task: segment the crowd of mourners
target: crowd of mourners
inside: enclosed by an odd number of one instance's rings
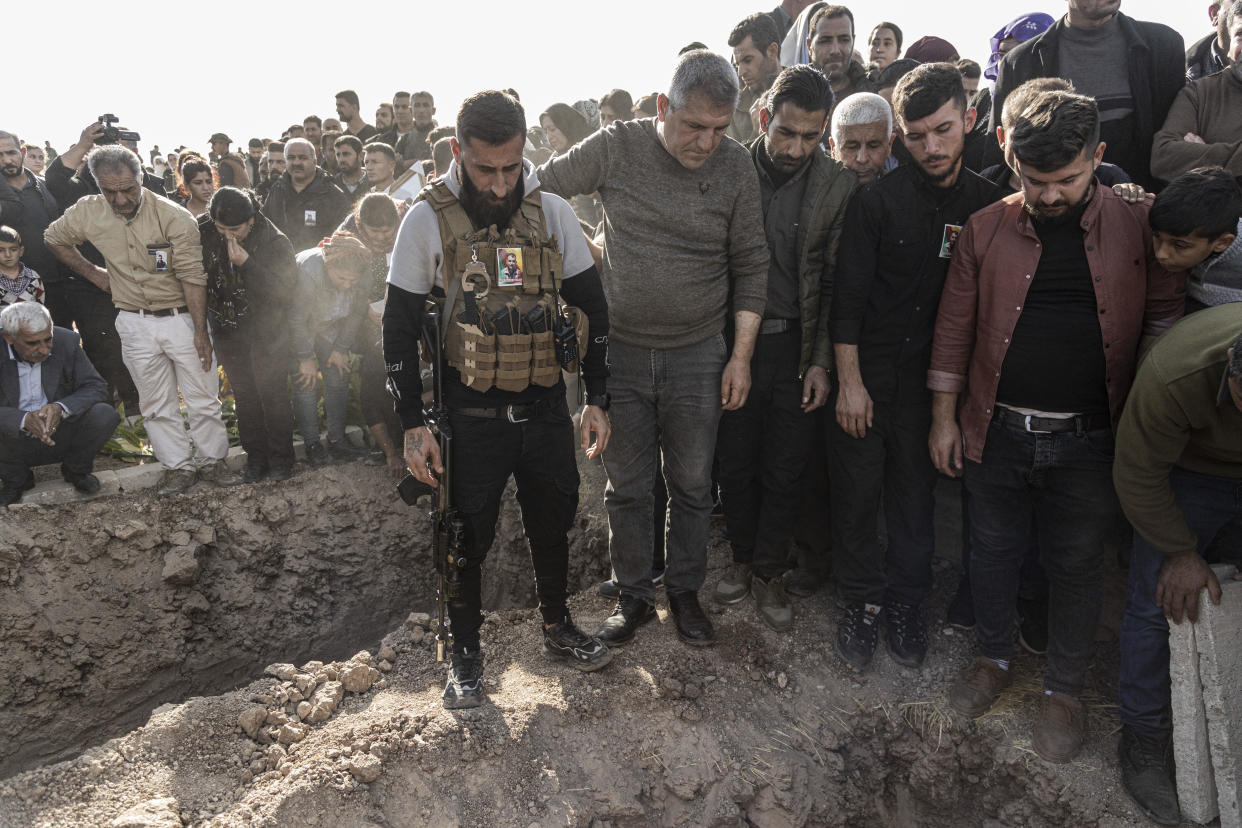
[[[447,604],[452,635],[445,707],[483,703],[480,579],[506,482],[515,477],[544,623],[544,653],[585,671],[598,670],[652,618],[663,589],[680,639],[710,646],[717,634],[700,601],[753,602],[759,619],[781,633],[831,579],[841,606],[834,649],[852,670],[867,670],[881,639],[895,663],[917,669],[927,656],[937,483],[961,478],[961,578],[946,621],[976,634],[977,655],[947,691],[953,709],[978,718],[1009,689],[1020,649],[1047,657],[1032,746],[1048,762],[1072,761],[1085,742],[1084,689],[1094,653],[1106,566],[1115,557],[1130,573],[1120,639],[1121,781],[1145,814],[1162,825],[1180,821],[1171,747],[1168,624],[1197,619],[1200,596],[1222,597],[1209,562],[1236,562],[1242,478],[1242,0],[1210,4],[1211,30],[1189,49],[1171,27],[1126,16],[1117,0],[1071,0],[1061,17],[1031,12],[998,28],[982,66],[936,35],[910,42],[895,21],[860,34],[846,6],[790,0],[735,24],[723,57],[694,42],[683,50],[665,91],[553,104],[528,124],[517,90],[478,92],[442,127],[430,92],[397,92],[366,121],[355,91],[335,96],[336,118],[307,117],[275,138],[209,137],[210,151],[139,152],[139,136],[101,117],[65,151],[0,132],[0,505],[15,504],[34,484],[33,467],[55,463],[79,492],[99,493],[93,462],[124,416],[142,422],[162,471],[158,494],[291,477],[296,428],[309,466],[368,459],[436,487],[451,462],[461,575]],[[567,533],[578,507],[576,445],[604,464],[612,578],[598,587],[618,603],[594,634],[582,632],[566,609]],[[733,563],[715,584],[705,585],[709,520],[722,514]],[[231,472],[221,397],[231,395],[246,468]],[[367,424],[366,448],[345,439],[351,415]]]

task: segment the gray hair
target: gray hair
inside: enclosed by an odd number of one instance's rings
[[[23,326],[30,333],[41,332],[51,327],[53,323],[51,315],[44,305],[38,302],[30,301],[23,301],[6,306],[0,313],[0,328],[15,337]]]
[[[13,141],[16,148],[20,150],[22,147],[21,142],[16,134],[6,131],[0,130],[0,140],[9,139]]]
[[[307,139],[303,138],[292,138],[287,141],[284,146],[284,151],[286,154],[291,147],[304,145],[308,150],[313,160],[316,156],[317,152],[313,143]]]
[[[879,95],[867,92],[860,92],[845,97],[833,112],[831,123],[831,136],[836,145],[841,143],[840,129],[844,127],[883,122],[886,127],[886,134],[893,134],[893,112],[888,102]]]
[[[102,169],[107,171],[116,172],[127,171],[141,183],[143,169],[141,161],[135,153],[124,146],[114,144],[110,145],[99,146],[92,150],[87,158],[87,164],[92,177],[98,182],[98,170]]]
[[[671,108],[680,109],[687,105],[692,97],[702,97],[711,106],[717,108],[735,108],[740,90],[737,72],[727,59],[707,50],[700,49],[687,52],[678,61],[670,85],[668,95]]]

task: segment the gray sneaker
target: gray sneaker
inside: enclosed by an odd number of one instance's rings
[[[752,570],[750,564],[738,563],[733,563],[726,574],[718,582],[714,591],[714,600],[719,603],[732,604],[744,600],[750,592],[752,580]]]
[[[755,599],[757,611],[760,617],[768,626],[777,631],[787,631],[793,627],[793,608],[792,603],[785,590],[783,578],[777,577],[767,580],[755,575],[752,582],[752,589]]]
[[[194,469],[182,468],[184,469],[167,469],[163,471],[157,484],[156,494],[160,497],[164,497],[183,492],[195,484],[197,478]]]
[[[229,469],[225,460],[221,459],[202,467],[198,471],[198,479],[212,484],[218,487],[229,487],[239,485],[243,479]]]

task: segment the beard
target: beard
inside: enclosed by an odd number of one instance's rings
[[[935,186],[938,186],[951,177],[957,174],[961,168],[961,163],[964,152],[964,143],[963,147],[958,151],[957,155],[951,158],[951,162],[944,172],[933,174],[929,173],[920,165],[918,165],[919,172],[927,182]],[[947,156],[936,156],[925,159],[926,163],[943,160],[951,157]]]
[[[462,189],[459,201],[476,229],[484,229],[494,225],[499,230],[505,229],[512,215],[516,213],[524,196],[524,178],[520,176],[515,187],[502,199],[498,200],[489,193],[482,192],[475,187],[467,174],[463,170],[460,177]]]
[[[1078,222],[1084,213],[1088,203],[1094,195],[1095,186],[1094,179],[1092,183],[1087,189],[1081,199],[1074,203],[1063,201],[1048,205],[1040,204],[1030,204],[1024,201],[1024,209],[1035,223],[1048,227],[1055,227]],[[1069,208],[1058,214],[1049,214],[1049,209]]]
[[[7,177],[16,177],[22,170],[22,163],[17,163],[15,164],[6,164],[0,165],[0,173]]]

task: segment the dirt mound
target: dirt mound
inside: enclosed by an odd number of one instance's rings
[[[427,825],[994,826],[1130,825],[1139,822],[1116,784],[1112,715],[1094,698],[1089,748],[1076,764],[1052,768],[1028,749],[1039,660],[1018,664],[1020,688],[994,714],[972,723],[946,714],[942,689],[969,656],[962,634],[934,628],[927,667],[904,671],[880,652],[870,673],[853,675],[830,653],[835,611],[827,594],[799,602],[794,633],[780,636],[759,624],[749,602],[715,613],[721,644],[702,651],[679,643],[665,611],[601,673],[583,675],[541,658],[538,614],[524,609],[490,614],[484,632],[488,704],[478,710],[449,714],[438,705],[443,676],[420,615],[409,618],[370,650],[343,661],[276,664],[242,690],[159,708],[141,728],[63,763],[27,772],[0,783],[0,823],[5,825],[386,826]],[[609,612],[608,601],[583,593],[570,603],[575,617],[589,629]],[[721,568],[727,561],[717,537],[712,560]]]
[[[70,754],[141,724],[158,704],[233,689],[272,662],[343,658],[373,643],[415,609],[430,611],[434,595],[425,512],[401,505],[383,469],[355,463],[301,474],[289,482],[218,490],[198,486],[186,495],[161,500],[147,494],[70,506],[7,510],[0,520],[0,629],[5,630],[0,671],[0,778]],[[535,600],[517,506],[509,496],[503,509],[499,537],[486,565],[487,607],[534,606]],[[573,561],[570,584],[580,589],[606,573],[605,529],[598,513],[583,509],[571,534]],[[597,470],[586,469],[583,484],[598,487]]]

